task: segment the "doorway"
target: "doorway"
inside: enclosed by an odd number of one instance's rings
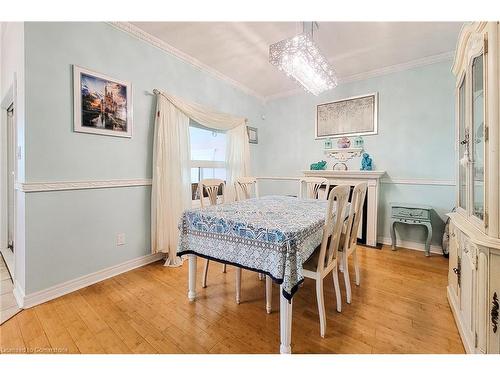
[[[5,261],[8,271],[12,277],[14,271],[15,231],[14,233],[15,224],[15,165],[16,161],[15,154],[16,145],[15,132],[15,120],[14,104],[12,103],[6,108],[6,113],[5,146],[3,176],[5,190],[4,195],[4,199],[6,199],[6,203],[3,207],[6,212],[2,213],[6,219],[6,226],[5,230],[6,240],[2,245],[2,255]]]
[[[0,324],[2,324],[20,311],[14,295],[15,249],[16,192],[15,188],[16,174],[17,148],[15,112],[12,96],[9,101],[4,100],[1,107],[1,143],[0,162],[1,187],[0,191],[1,201],[0,209],[1,213],[0,274],[1,279],[0,304]]]

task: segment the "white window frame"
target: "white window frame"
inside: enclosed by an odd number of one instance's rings
[[[219,168],[226,169],[226,173],[227,171],[227,165],[226,161],[220,161],[200,160],[191,160],[190,164],[190,168]],[[200,199],[196,199],[192,200],[192,206],[195,207],[200,207]],[[201,126],[197,126],[193,124],[190,124],[190,127],[198,127],[198,128],[219,132],[215,129],[212,129]]]

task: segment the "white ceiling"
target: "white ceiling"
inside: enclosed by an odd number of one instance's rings
[[[261,97],[277,96],[297,88],[295,84],[268,62],[268,49],[271,44],[301,32],[302,26],[296,22],[133,22],[132,24],[217,72],[240,84]],[[454,22],[319,22],[319,30],[315,31],[314,39],[333,66],[339,78],[346,80],[353,76],[393,66],[448,53],[454,50],[462,23]]]

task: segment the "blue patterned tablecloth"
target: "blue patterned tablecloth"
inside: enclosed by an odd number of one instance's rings
[[[178,256],[191,254],[267,274],[276,282],[283,285],[283,294],[289,301],[303,280],[302,265],[321,242],[327,205],[327,201],[280,196],[266,196],[261,198],[228,203],[203,208],[185,210],[179,223],[180,235],[178,250]]]

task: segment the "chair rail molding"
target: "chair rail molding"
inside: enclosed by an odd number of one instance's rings
[[[381,181],[382,184],[393,184],[416,185],[428,185],[449,186],[455,186],[456,184],[454,180],[442,180],[434,179],[412,178],[395,178],[389,177],[391,178],[382,178]]]
[[[95,189],[114,188],[140,186],[152,186],[152,179],[114,179],[112,180],[98,180],[76,181],[64,181],[42,182],[16,182],[16,190],[26,193],[55,191],[74,190]]]

